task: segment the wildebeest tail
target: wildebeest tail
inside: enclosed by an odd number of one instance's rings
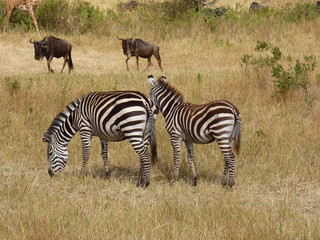
[[[233,147],[237,155],[238,154],[240,153],[241,137],[241,118],[240,114],[237,111],[234,113],[235,117],[235,124],[232,132],[230,138],[230,143],[232,143],[234,144]]]
[[[70,69],[73,70],[74,68],[71,55],[71,48],[69,52],[69,57],[68,64]]]

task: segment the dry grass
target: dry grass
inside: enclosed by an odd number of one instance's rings
[[[299,92],[289,95],[287,102],[279,102],[271,97],[273,90],[272,79],[267,76],[264,83],[252,74],[245,74],[240,65],[243,54],[252,53],[257,40],[264,40],[277,45],[287,54],[299,59],[304,54],[318,54],[319,20],[280,28],[276,26],[266,29],[262,27],[249,34],[245,29],[238,29],[236,36],[228,26],[222,26],[221,34],[192,34],[183,40],[167,39],[159,42],[165,72],[161,73],[154,59],[154,66],[146,72],[136,72],[134,59],[130,61],[131,72],[125,71],[125,58],[122,54],[119,41],[114,37],[98,38],[94,36],[59,36],[69,40],[74,45],[73,56],[75,72],[71,74],[47,74],[46,61],[38,62],[33,59],[33,49],[28,40],[36,34],[8,33],[0,35],[0,55],[5,57],[0,57],[0,143],[0,235],[1,239],[314,239],[320,238],[320,165],[319,84],[312,82],[313,92],[317,97],[312,110],[308,110]],[[181,180],[173,185],[169,185],[173,172],[171,148],[162,117],[158,116],[157,127],[158,146],[161,162],[152,169],[151,186],[146,190],[135,187],[139,166],[138,158],[127,142],[111,143],[109,147],[110,163],[112,172],[111,179],[102,180],[103,165],[100,156],[100,145],[98,139],[93,139],[89,168],[91,172],[86,179],[78,176],[82,160],[80,140],[78,134],[69,145],[70,160],[64,172],[58,176],[51,179],[47,173],[46,144],[42,142],[42,134],[49,126],[55,115],[61,111],[68,102],[87,92],[134,89],[148,94],[149,90],[146,78],[149,71],[155,75],[166,74],[170,82],[183,93],[187,102],[202,103],[216,99],[225,99],[231,101],[240,109],[243,120],[243,132],[242,153],[236,159],[236,186],[231,190],[220,187],[223,167],[223,158],[216,144],[195,145],[196,165],[200,180],[197,188],[190,185],[190,172],[184,150],[182,154]],[[62,65],[62,60],[53,59],[53,68],[58,72]],[[141,70],[146,64],[146,60],[140,60]]]

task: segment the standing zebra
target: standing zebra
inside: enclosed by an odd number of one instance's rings
[[[113,92],[93,92],[70,103],[65,110],[58,114],[48,129],[44,134],[43,141],[48,143],[48,173],[51,176],[63,170],[68,160],[68,156],[67,145],[76,132],[80,131],[80,137],[82,142],[83,160],[81,173],[86,175],[89,155],[91,136],[97,136],[100,138],[102,149],[101,155],[104,162],[105,176],[109,175],[107,146],[109,141],[121,141],[127,139],[140,157],[140,174],[137,186],[145,188],[150,184],[150,156],[148,150],[148,144],[150,140],[152,160],[153,164],[157,158],[157,154],[155,132],[155,122],[156,116],[151,101],[142,93],[135,91],[115,91]]]
[[[163,115],[166,122],[166,128],[169,134],[174,153],[175,180],[178,180],[180,163],[180,144],[184,140],[187,150],[188,159],[192,171],[193,179],[193,185],[197,186],[197,175],[194,164],[193,149],[193,143],[200,144],[205,144],[213,141],[217,141],[225,159],[224,175],[221,183],[224,185],[234,186],[234,164],[235,158],[232,149],[232,142],[237,154],[240,150],[241,134],[241,119],[240,114],[237,108],[229,102],[221,100],[199,105],[184,102],[184,98],[180,92],[169,84],[165,76],[160,77],[156,83],[153,76],[149,74],[148,81],[151,86],[151,99],[157,108]]]

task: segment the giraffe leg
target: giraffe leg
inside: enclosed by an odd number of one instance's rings
[[[28,7],[28,12],[32,19],[36,29],[38,36],[40,36],[38,25],[37,21],[34,14],[33,7],[31,6]]]
[[[38,35],[39,37],[40,35],[38,26],[38,22],[35,16],[34,15],[33,6],[28,6],[28,12],[30,16],[32,19],[34,25],[37,31]]]
[[[6,16],[4,18],[4,22],[3,20],[4,24],[3,31],[6,32],[8,27],[9,27],[9,23],[11,15],[14,13],[15,9],[13,6],[9,5],[8,1],[7,3],[6,8]]]

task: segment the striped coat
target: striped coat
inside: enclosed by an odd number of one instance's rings
[[[196,186],[197,182],[197,173],[194,165],[193,144],[204,144],[216,141],[218,144],[224,156],[225,163],[224,174],[222,181],[223,186],[228,184],[231,188],[234,184],[234,179],[235,157],[232,151],[232,144],[234,144],[234,148],[237,154],[240,150],[241,134],[241,119],[239,111],[234,105],[229,102],[224,100],[211,102],[206,104],[198,105],[185,102],[182,94],[168,83],[166,77],[161,76],[156,83],[153,76],[149,74],[148,81],[151,86],[151,100],[164,116],[166,123],[166,128],[169,134],[174,153],[175,180],[179,178],[180,157],[181,147],[180,147],[182,140],[185,144],[187,149],[188,160],[190,164],[193,176],[193,185]]]
[[[68,160],[68,156],[67,145],[75,133],[79,131],[82,144],[83,156],[82,173],[86,175],[89,156],[90,144],[92,136],[96,136],[100,138],[102,149],[101,155],[104,162],[105,172],[105,176],[109,175],[107,146],[109,141],[117,141],[128,140],[140,158],[140,177],[137,185],[143,187],[148,187],[150,180],[150,156],[148,150],[149,140],[151,144],[152,159],[154,163],[157,157],[155,133],[155,119],[154,110],[151,102],[146,96],[139,92],[133,91],[115,91],[113,92],[93,92],[72,102],[68,105],[66,110],[62,111],[53,121],[51,125],[45,133],[43,139],[48,145],[49,173],[51,176],[63,170]]]

